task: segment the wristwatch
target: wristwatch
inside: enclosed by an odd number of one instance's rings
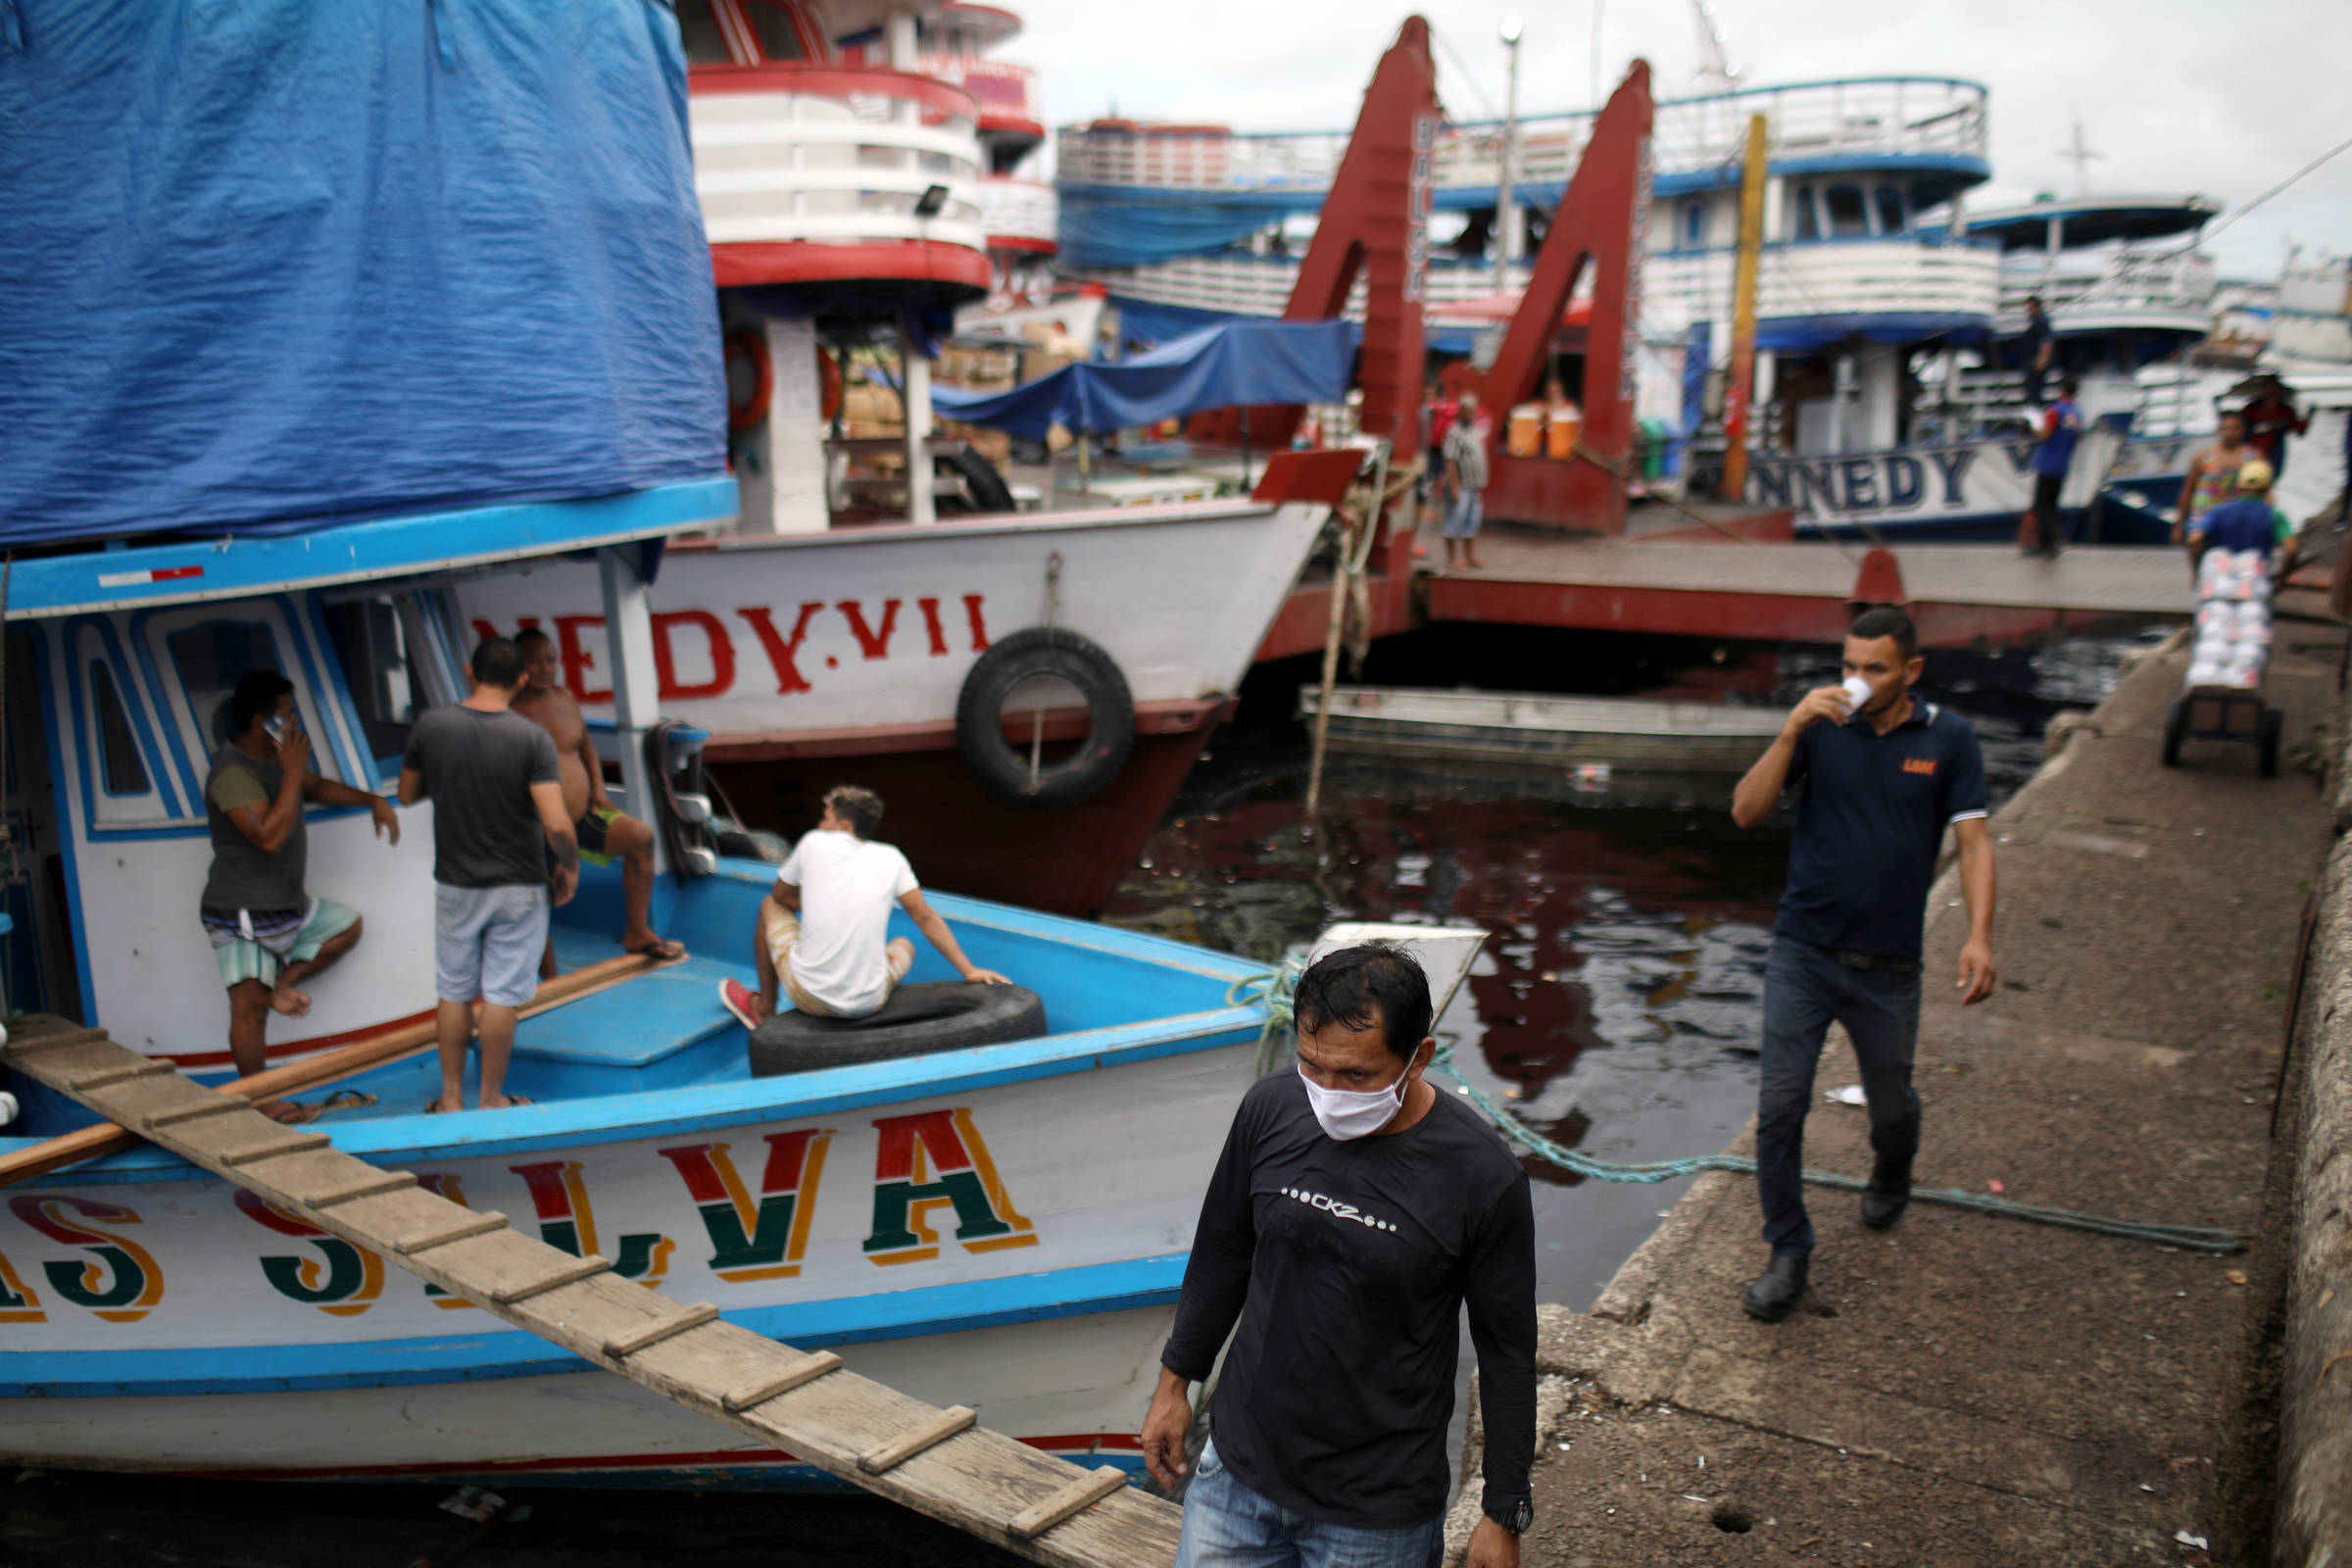
[[[1534,1514],[1532,1496],[1523,1496],[1499,1509],[1490,1506],[1483,1509],[1486,1515],[1514,1537],[1522,1536],[1532,1525]]]

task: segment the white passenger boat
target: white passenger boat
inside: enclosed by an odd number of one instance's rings
[[[893,828],[938,887],[1087,915],[1105,904],[1219,720],[1319,533],[1323,508],[1250,504],[1115,509],[1049,497],[1050,513],[1016,514],[1005,479],[975,452],[931,434],[929,320],[960,307],[977,325],[1033,299],[1048,319],[1077,328],[1101,307],[1056,311],[1044,284],[1055,235],[1053,191],[1033,176],[1042,140],[1029,70],[988,54],[1019,27],[1009,11],[944,0],[679,0],[696,184],[725,335],[730,398],[723,431],[744,503],[710,539],[679,548],[656,587],[656,651],[665,708],[712,731],[706,759],[747,823],[792,836],[813,825],[825,790],[854,781],[906,804]],[[1125,734],[1087,788],[1024,793],[989,783],[961,756],[983,719],[963,711],[966,676],[989,647],[1025,628],[1050,625],[1102,651],[1125,690],[1097,696],[1129,711],[1096,715]],[[577,700],[601,715],[610,684],[591,650],[601,612],[592,572],[555,568],[521,585],[481,584],[463,594],[468,624],[546,626],[564,649],[564,679]],[[1014,695],[1018,725],[1042,724],[1042,746],[1065,750],[1089,732],[1088,705],[1067,682],[1039,678]],[[842,424],[842,365],[858,372],[877,341],[896,345],[889,432]]]

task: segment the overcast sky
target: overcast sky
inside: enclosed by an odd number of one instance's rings
[[[2031,199],[2038,191],[2076,192],[2075,167],[2060,155],[2079,112],[2087,145],[2107,156],[2088,166],[2093,192],[2203,193],[2233,209],[2352,134],[2352,4],[2344,0],[1714,0],[1731,61],[1750,86],[1862,74],[1954,75],[1990,87],[1993,180],[1969,196],[1974,206]],[[1383,0],[1008,0],[1028,28],[998,55],[1036,68],[1049,124],[1118,113],[1129,118],[1219,121],[1240,129],[1346,129],[1377,60],[1412,8]],[[2274,277],[2289,242],[2335,253],[2352,251],[2352,151],[2221,233],[2211,245],[2225,275]],[[1526,21],[1520,82],[1523,114],[1591,106],[1592,0],[1515,0]],[[1697,31],[1689,0],[1601,0],[1601,58],[1611,82],[1635,55],[1648,58],[1661,98],[1696,92]],[[1441,0],[1419,8],[1440,33],[1439,88],[1448,114],[1477,120],[1500,112],[1505,70],[1495,27],[1509,5]]]

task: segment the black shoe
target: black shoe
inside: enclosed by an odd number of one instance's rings
[[[1910,1173],[1907,1165],[1898,1169],[1882,1164],[1874,1167],[1874,1174],[1862,1197],[1860,1217],[1867,1228],[1886,1231],[1901,1217],[1910,1200]]]
[[[1776,1324],[1788,1316],[1806,1289],[1809,1260],[1804,1254],[1774,1255],[1765,1272],[1750,1283],[1743,1297],[1742,1305],[1747,1314],[1758,1321]]]

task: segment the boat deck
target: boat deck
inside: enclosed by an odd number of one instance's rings
[[[2182,554],[2166,547],[2096,547],[2072,549],[2055,561],[2027,558],[2004,546],[1902,545],[1880,551],[1826,543],[1649,542],[1580,539],[1497,528],[1479,539],[1482,569],[1428,567],[1427,616],[1433,621],[1475,621],[1761,640],[1838,641],[1857,600],[1906,605],[1930,646],[1962,646],[1978,641],[2026,641],[2117,622],[2188,616],[2195,605]]]

